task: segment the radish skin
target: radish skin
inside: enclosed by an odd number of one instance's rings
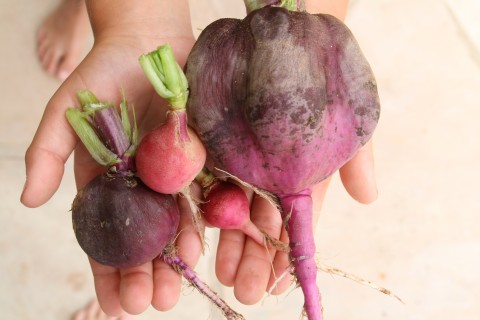
[[[313,204],[311,196],[311,189],[308,189],[295,195],[280,197],[280,201],[283,208],[282,216],[285,222],[290,242],[290,254],[291,260],[295,269],[295,275],[297,280],[300,285],[305,297],[304,309],[310,319],[322,319],[321,299],[319,290],[316,284],[317,268],[314,257],[315,253],[315,244],[313,232],[305,230],[312,230],[313,213]]]
[[[179,273],[201,293],[205,296],[222,311],[225,317],[229,320],[245,320],[245,318],[240,314],[231,309],[212,289],[201,280],[191,268],[176,255],[165,254],[161,257],[165,263],[171,267]]]
[[[205,145],[215,167],[248,184],[276,195],[280,200],[282,212],[290,239],[291,258],[298,281],[305,295],[305,313],[310,320],[322,320],[320,295],[315,282],[316,267],[313,258],[315,251],[312,223],[311,188],[329,177],[354,156],[358,150],[370,140],[380,116],[380,104],[374,75],[351,31],[338,18],[325,14],[310,14],[300,11],[290,11],[276,5],[297,9],[304,1],[247,0],[248,14],[243,20],[226,18],[215,21],[202,31],[187,60],[186,75],[190,85],[190,95],[187,107],[189,122]]]
[[[195,180],[200,184],[203,190],[204,200],[200,206],[200,210],[204,218],[211,226],[226,230],[239,230],[249,237],[261,246],[269,247],[281,251],[288,252],[288,244],[281,241],[271,236],[267,233],[259,229],[250,219],[250,202],[244,190],[238,185],[227,180],[222,180],[214,176],[208,169],[204,168],[197,176]],[[259,191],[254,189],[254,192]]]
[[[191,183],[203,167],[206,159],[206,151],[202,143],[194,131],[188,127],[186,108],[188,93],[188,84],[184,74],[174,57],[172,48],[166,44],[154,51],[140,56],[139,61],[148,79],[158,94],[169,102],[166,122],[153,129],[141,140],[137,150],[136,159],[137,174],[147,186],[160,193],[172,194],[183,192]]]
[[[167,114],[166,122],[147,133],[141,141],[137,150],[136,159],[137,173],[144,183],[152,189],[160,193],[173,194],[180,192],[185,188],[189,186],[194,178],[203,167],[206,157],[206,151],[198,137],[193,130],[186,126],[186,112],[170,111]]]
[[[238,186],[232,183],[220,181],[215,184],[209,192],[204,202],[201,206],[202,213],[207,222],[213,226],[221,229],[230,230],[235,229],[240,230],[255,241],[260,245],[265,245],[265,236],[250,219],[250,206],[249,201],[244,191]]]

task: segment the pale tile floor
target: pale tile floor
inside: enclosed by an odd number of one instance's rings
[[[480,319],[480,277],[477,273],[480,267],[480,201],[478,184],[480,177],[478,166],[480,159],[480,94],[479,23],[480,7],[477,0],[421,1],[408,0],[402,1],[352,0],[347,22],[356,35],[377,76],[383,108],[381,119],[375,138],[376,164],[380,194],[377,202],[368,206],[359,205],[349,198],[335,177],[328,195],[317,231],[319,257],[324,263],[346,270],[390,289],[403,298],[404,304],[351,281],[324,274],[319,275],[318,283],[322,291],[326,318],[334,320],[425,319]],[[92,279],[86,259],[74,239],[68,210],[74,193],[71,163],[67,164],[65,178],[58,192],[49,203],[38,209],[25,209],[18,202],[24,179],[23,154],[31,139],[46,103],[60,83],[42,72],[34,53],[36,27],[57,1],[0,1],[0,57],[2,107],[0,113],[0,203],[0,319],[67,319],[74,310],[83,306],[93,296]],[[264,303],[249,307],[233,303],[249,319],[298,319],[302,299],[298,289],[287,295],[267,298]],[[163,314],[150,309],[138,319],[220,319],[196,292],[186,288],[178,306],[173,311]],[[206,0],[192,1],[194,25],[199,29],[215,19],[224,16],[241,17],[243,13],[241,0],[214,1],[210,9],[205,9]],[[199,264],[198,272],[233,302],[231,291],[217,285],[211,270],[214,252],[210,252]],[[213,241],[215,234],[210,232],[209,237]]]

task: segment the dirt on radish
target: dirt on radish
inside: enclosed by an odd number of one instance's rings
[[[281,203],[281,211],[290,240],[290,255],[296,278],[305,296],[304,310],[309,320],[323,319],[320,294],[316,284],[317,267],[314,260],[315,250],[312,223],[312,186],[327,178],[348,161],[371,137],[379,119],[380,107],[375,79],[371,69],[352,33],[339,19],[325,14],[312,15],[297,9],[297,1],[283,2],[290,10],[260,1],[246,1],[249,13],[245,19],[219,19],[203,30],[187,60],[186,74],[190,87],[190,96],[187,105],[189,123],[199,135],[216,167],[258,188],[274,193]]]

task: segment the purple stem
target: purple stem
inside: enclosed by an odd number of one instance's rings
[[[133,169],[133,158],[125,154],[130,146],[130,142],[123,128],[119,114],[114,107],[108,107],[97,111],[92,116],[92,122],[100,138],[107,148],[108,148],[122,159],[123,161],[115,165],[119,172],[125,172]]]
[[[167,121],[175,121],[175,127],[178,128],[179,137],[183,143],[187,143],[191,141],[188,133],[188,129],[187,114],[185,110],[186,109],[182,110],[170,110],[167,115]]]
[[[231,309],[226,302],[222,299],[206,284],[201,280],[191,268],[176,255],[171,256],[169,255],[162,255],[163,260],[172,268],[179,273],[201,293],[205,296],[221,310],[227,319],[232,320],[244,320],[245,318],[240,314]]]

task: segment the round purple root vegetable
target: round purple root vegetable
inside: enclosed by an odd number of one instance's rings
[[[191,89],[187,109],[190,124],[200,136],[216,166],[248,183],[277,195],[283,208],[282,213],[290,239],[291,258],[297,278],[305,296],[305,312],[310,320],[322,319],[320,296],[316,283],[317,268],[314,260],[315,248],[312,225],[312,210],[311,187],[333,174],[345,163],[370,139],[379,118],[380,108],[375,79],[369,66],[351,32],[341,21],[330,15],[316,15],[268,6],[249,13],[245,19],[222,19],[214,22],[203,30],[187,61],[186,74]],[[263,1],[245,1],[251,3]]]
[[[78,192],[73,203],[72,210],[73,227],[78,242],[87,255],[102,264],[122,268],[128,268],[140,265],[150,261],[159,256],[176,235],[180,217],[177,204],[173,196],[158,193],[145,186],[137,177],[108,172],[98,176]]]

